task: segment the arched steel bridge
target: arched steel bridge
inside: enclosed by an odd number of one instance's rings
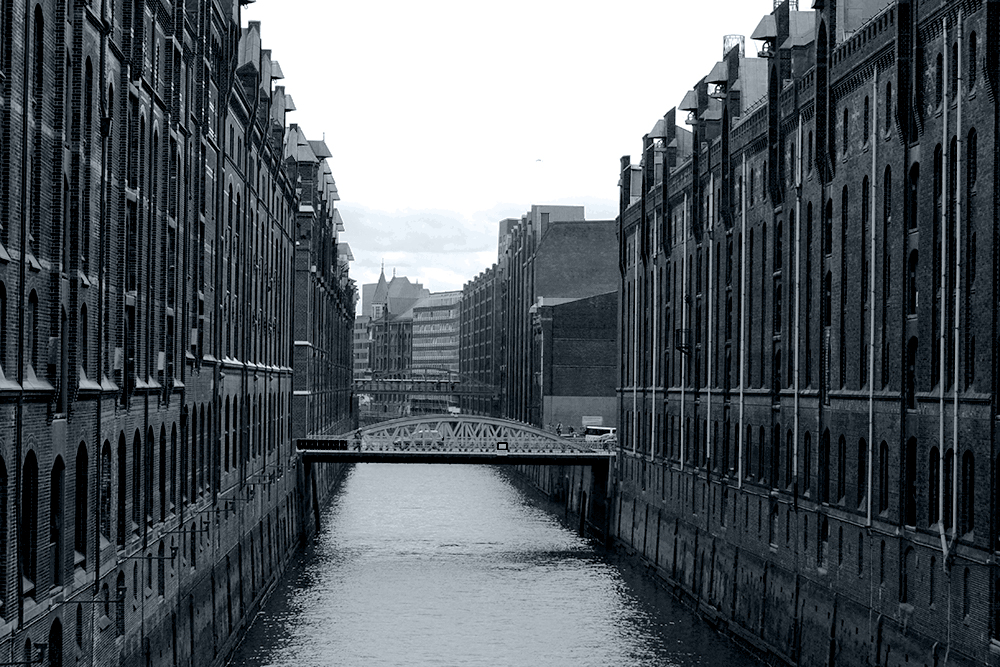
[[[481,416],[442,414],[413,416],[376,423],[348,434],[311,436],[297,439],[296,445],[305,462],[471,463],[586,465],[605,468],[616,453],[579,439],[568,439],[520,422]]]

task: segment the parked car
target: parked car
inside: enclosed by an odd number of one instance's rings
[[[606,442],[609,437],[615,441],[617,441],[617,431],[616,427],[597,426],[587,426],[585,432],[585,442]]]

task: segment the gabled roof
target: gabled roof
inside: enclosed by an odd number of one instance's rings
[[[309,143],[316,157],[322,159],[332,157],[332,155],[324,140],[310,140]]]

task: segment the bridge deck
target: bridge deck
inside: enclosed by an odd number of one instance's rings
[[[339,450],[299,449],[305,461],[318,462],[362,463],[426,463],[449,464],[488,464],[515,465],[523,464],[560,465],[593,465],[607,464],[613,456],[613,452],[603,451],[568,451],[564,452],[550,451],[510,451],[506,453],[479,451],[441,450],[437,451],[375,450]]]

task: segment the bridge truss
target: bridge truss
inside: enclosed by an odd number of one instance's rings
[[[524,423],[489,417],[447,414],[414,416],[395,419],[368,426],[348,434],[302,438],[297,441],[297,447],[306,459],[314,461],[393,462],[439,462],[443,463],[480,462],[505,463],[542,463],[571,465],[607,463],[614,453],[579,439],[564,438]]]

